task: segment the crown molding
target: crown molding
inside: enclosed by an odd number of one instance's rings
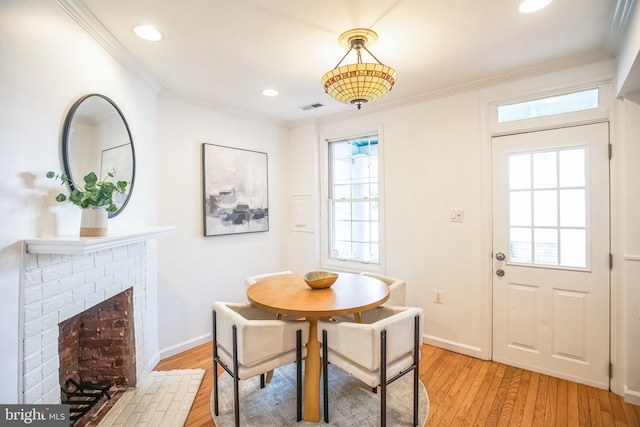
[[[617,53],[620,46],[620,42],[622,37],[626,31],[632,18],[632,12],[638,0],[615,0],[611,10],[607,32],[604,43],[604,49],[611,54]]]
[[[163,88],[160,84],[116,39],[81,1],[71,0],[52,0],[75,21],[112,56],[126,69],[135,76],[149,85],[158,93]]]
[[[525,79],[584,65],[612,59],[612,54],[601,49],[583,54],[573,56],[512,72],[453,86],[390,102],[374,103],[366,108],[366,114],[387,111],[406,106],[434,100],[437,99],[461,94],[497,85]],[[317,124],[328,123],[358,115],[362,117],[364,110],[354,112],[344,112],[316,119]],[[290,122],[288,126],[293,127],[304,122]]]

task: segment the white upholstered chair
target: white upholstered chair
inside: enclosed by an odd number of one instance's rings
[[[245,303],[213,302],[213,350],[214,372],[214,413],[218,416],[218,379],[216,373],[219,364],[234,378],[234,399],[235,425],[239,426],[239,394],[238,381],[260,375],[261,387],[264,387],[264,374],[277,368],[295,361],[297,365],[297,421],[302,420],[301,394],[302,358],[306,356],[306,348],[302,344],[308,342],[309,324],[303,321],[291,322],[276,320],[275,314],[266,312]]]
[[[330,363],[347,372],[374,389],[379,385],[381,392],[380,396],[381,404],[380,412],[382,426],[386,426],[386,403],[387,385],[408,373],[413,371],[414,415],[414,425],[417,425],[418,413],[419,348],[423,331],[423,310],[419,308],[385,306],[362,312],[360,324],[352,321],[339,322],[323,321],[318,322],[318,339],[322,341],[323,369],[324,422],[329,423],[328,364]]]
[[[245,284],[246,288],[247,288],[258,281],[262,280],[269,277],[287,274],[292,274],[292,272],[287,270],[288,271],[283,271],[271,273],[268,273],[259,275],[249,276],[245,278]]]
[[[395,278],[374,273],[364,272],[359,274],[366,276],[375,278],[380,280],[386,283],[389,287],[390,295],[389,299],[385,303],[385,305],[390,306],[406,306],[406,282],[400,279]]]
[[[259,275],[249,276],[245,278],[245,286],[247,290],[250,286],[259,281],[270,277],[288,274],[292,274],[292,271],[284,271],[269,273]],[[280,320],[297,320],[294,318],[280,314],[278,314],[277,319]],[[270,381],[270,375],[269,378]]]

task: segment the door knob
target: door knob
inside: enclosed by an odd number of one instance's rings
[[[502,261],[505,260],[505,255],[501,252],[497,252],[499,253],[496,253],[495,257],[498,261]]]
[[[505,274],[504,270],[500,269],[497,269],[496,271],[496,275],[500,277],[503,277]]]

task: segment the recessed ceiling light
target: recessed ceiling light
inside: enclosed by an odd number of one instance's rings
[[[163,36],[161,32],[152,26],[148,25],[138,25],[133,28],[134,33],[139,37],[145,40],[150,41],[157,41],[162,40]]]
[[[529,13],[537,11],[542,9],[550,4],[552,0],[524,0],[519,7],[519,11],[523,13]]]
[[[262,93],[263,95],[271,97],[279,95],[279,93],[277,90],[273,89],[264,89]]]

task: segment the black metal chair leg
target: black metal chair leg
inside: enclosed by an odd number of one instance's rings
[[[386,371],[387,367],[386,338],[386,331],[384,328],[381,332],[381,355],[380,361],[381,365],[380,370],[380,385],[381,391],[380,395],[381,407],[381,427],[386,427],[386,399],[387,375]]]
[[[213,327],[212,331],[213,339],[212,343],[213,347],[213,352],[212,350],[213,358],[213,365],[214,387],[214,412],[216,416],[219,414],[218,393],[218,377],[217,372],[218,368],[217,357],[217,333],[216,316],[216,312],[212,311]]]
[[[419,334],[419,325],[420,317],[415,315],[414,322],[414,384],[414,403],[413,407],[414,411],[414,416],[413,418],[414,426],[418,426],[418,392],[419,370],[419,343],[420,339]]]
[[[263,373],[264,374],[260,374],[260,388],[264,388],[266,386],[265,379],[265,374]]]
[[[328,364],[328,360],[327,331],[323,329],[322,338],[322,358],[323,380],[323,402],[324,422],[329,424],[329,404],[328,400],[329,396],[329,391]]]
[[[302,357],[302,332],[300,329],[296,331],[296,415],[296,421],[299,422],[302,420]]]
[[[234,404],[235,426],[239,427],[239,422],[240,418],[239,413],[239,379],[238,375],[239,367],[238,359],[237,338],[237,329],[236,325],[232,325],[233,341],[233,361],[234,369],[233,367],[234,390]]]

